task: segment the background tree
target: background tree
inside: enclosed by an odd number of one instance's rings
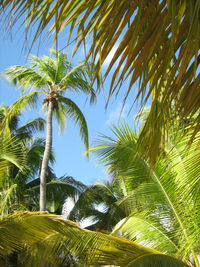
[[[0,124],[2,140],[7,140],[8,135],[11,140],[10,145],[13,141],[13,152],[14,150],[14,144],[17,143],[20,154],[22,158],[12,162],[12,157],[10,158],[10,162],[2,173],[0,187],[0,199],[1,203],[0,208],[0,213],[2,217],[19,210],[28,210],[33,211],[39,209],[39,194],[40,180],[39,176],[41,168],[42,159],[45,147],[45,141],[38,137],[34,137],[34,134],[44,129],[45,121],[41,118],[28,121],[25,125],[21,125],[21,111],[19,110],[19,106],[24,107],[24,103],[21,99],[13,103],[10,107],[2,104],[0,107]],[[74,199],[80,194],[85,186],[71,177],[67,176],[63,176],[58,179],[52,168],[48,166],[46,174],[46,178],[48,191],[47,194],[47,210],[54,213],[61,214],[63,204],[66,198],[70,197]],[[51,151],[50,162],[52,166],[55,161],[53,151]],[[24,164],[21,166],[15,163],[19,161]],[[8,153],[3,157],[8,157]],[[4,149],[2,147],[2,154]]]
[[[118,183],[118,191],[123,192],[115,203],[119,210],[125,211],[126,215],[115,227],[113,233],[121,235],[141,244],[148,244],[150,247],[181,259],[192,266],[199,266],[199,241],[197,237],[199,234],[199,200],[198,196],[199,192],[199,134],[197,134],[191,147],[190,150],[185,150],[185,145],[192,136],[188,133],[181,142],[176,140],[176,145],[169,142],[165,149],[165,153],[162,154],[157,161],[153,170],[151,170],[150,165],[143,155],[137,152],[137,143],[138,137],[128,125],[124,124],[120,127],[113,127],[114,138],[104,137],[98,141],[97,145],[90,150],[96,151],[100,162],[104,164],[108,167],[108,171],[113,177],[113,183]],[[150,175],[150,182],[146,183]],[[180,131],[184,130],[181,127]]]
[[[81,137],[84,141],[86,149],[88,149],[88,133],[87,124],[83,114],[76,104],[70,99],[63,96],[64,93],[68,90],[76,92],[82,92],[91,96],[91,102],[93,102],[95,98],[94,92],[88,80],[91,74],[92,74],[88,64],[83,68],[85,63],[83,62],[72,68],[71,62],[68,62],[66,58],[66,54],[59,52],[54,52],[55,58],[52,58],[45,56],[41,59],[34,56],[30,57],[30,67],[18,66],[14,66],[7,69],[4,74],[8,79],[16,85],[19,84],[22,88],[22,94],[28,88],[35,91],[36,95],[45,95],[45,99],[43,101],[43,109],[47,108],[47,119],[46,142],[43,160],[42,162],[40,178],[40,210],[42,211],[46,210],[46,173],[52,145],[52,121],[54,114],[58,122],[59,129],[63,130],[65,126],[65,122],[66,118],[72,118],[74,122],[79,124]]]

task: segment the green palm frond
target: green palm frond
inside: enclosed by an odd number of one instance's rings
[[[199,134],[197,134],[189,149],[185,150],[185,146],[191,138],[191,133],[186,135],[182,141],[177,141],[176,145],[169,142],[164,153],[157,161],[152,171],[149,162],[145,160],[144,155],[137,152],[137,137],[125,124],[123,127],[115,127],[113,131],[115,135],[113,138],[103,137],[91,151],[97,152],[100,162],[107,166],[109,171],[113,174],[117,190],[115,188],[115,194],[119,198],[115,201],[115,205],[124,210],[126,214],[117,225],[115,232],[130,238],[135,241],[159,250],[165,253],[170,253],[188,262],[193,258],[195,263],[198,267],[199,242],[197,236],[199,236],[199,172],[199,157],[200,153],[199,146]],[[147,178],[150,178],[150,182],[146,184]]]
[[[40,131],[44,131],[44,129],[46,121],[42,118],[38,118],[31,120],[27,122],[27,123],[16,130],[17,137],[18,136],[22,136],[22,135],[26,136],[30,138],[33,134],[34,133]]]
[[[115,231],[141,244],[149,246],[163,252],[171,253],[183,259],[186,258],[188,261],[191,253],[197,265],[197,258],[199,242],[197,237],[199,234],[198,222],[199,218],[199,208],[198,203],[193,203],[186,198],[186,194],[184,199],[182,192],[182,187],[177,180],[175,183],[172,175],[170,176],[165,173],[164,172],[163,177],[154,177],[154,184],[145,184],[141,186],[132,193],[130,191],[130,194],[132,209],[136,208],[127,218],[119,222],[119,229],[117,225]],[[128,206],[128,197],[123,201],[119,201],[118,205]]]
[[[77,263],[83,264],[88,266],[93,265],[106,265],[129,266],[138,266],[137,263],[142,263],[146,266],[167,266],[182,267],[187,265],[180,261],[172,257],[165,255],[122,238],[111,236],[96,232],[80,229],[76,224],[69,221],[65,221],[61,217],[47,214],[39,215],[36,213],[20,213],[7,218],[7,219],[0,221],[0,243],[1,247],[0,252],[1,256],[17,251],[19,252],[27,248],[27,253],[30,253],[28,248],[34,247],[34,253],[31,257],[34,264],[31,266],[37,266],[43,258],[48,266],[50,264],[56,266],[64,261],[66,256],[70,253]]]
[[[14,204],[15,200],[16,192],[17,188],[17,184],[9,184],[9,187],[7,184],[7,188],[3,188],[2,186],[2,189],[0,193],[0,201],[1,205],[0,206],[0,210],[1,218],[3,218],[9,214],[13,212],[14,209],[16,211],[19,207],[18,205],[18,207]]]
[[[30,63],[32,68],[36,69],[38,73],[40,73],[43,78],[46,79],[46,83],[45,85],[49,84],[49,85],[58,83],[58,79],[57,76],[60,72],[60,70],[58,68],[58,63],[56,58],[52,58],[45,56],[44,56],[41,58],[40,58],[36,56],[31,56],[30,59]]]
[[[88,144],[89,146],[88,139],[88,131],[87,124],[85,118],[83,114],[79,108],[71,99],[64,97],[59,96],[58,98],[59,100],[59,105],[57,110],[55,110],[56,116],[59,123],[60,115],[59,110],[63,112],[61,113],[64,114],[65,118],[65,119],[69,118],[73,120],[76,123],[74,124],[78,124],[80,129],[80,135],[84,142],[86,150],[88,150]],[[63,129],[64,129],[65,124],[60,124],[60,130]],[[61,123],[64,119],[64,116],[63,119],[62,118]]]
[[[134,177],[139,181],[149,180],[149,173],[144,171],[146,164],[142,156],[137,150],[137,138],[138,140],[137,134],[134,133],[130,126],[128,126],[125,122],[120,125],[116,126],[112,126],[111,130],[114,137],[105,136],[101,135],[99,139],[95,140],[94,145],[88,152],[95,152],[96,156],[99,163],[108,166],[107,172],[114,176],[127,176]]]
[[[1,122],[1,126],[3,127],[7,127],[5,128],[10,131],[10,127],[9,125],[13,118],[14,118],[20,114],[22,110],[26,109],[27,108],[34,107],[36,104],[38,96],[37,92],[33,92],[31,93],[30,93],[21,97],[10,106],[6,115]],[[41,127],[41,124],[40,125]]]
[[[0,190],[1,188],[0,197],[0,207],[1,205],[0,211],[1,217],[2,217],[8,214],[13,207],[13,202],[15,202],[15,196],[16,190],[18,185],[8,179],[11,167],[15,166],[16,167],[21,171],[26,172],[26,171],[28,167],[26,155],[25,151],[22,145],[21,144],[20,140],[14,137],[5,136],[1,131],[0,136]]]
[[[19,119],[20,113],[14,113],[16,114],[11,117],[10,115],[9,123],[7,123],[8,127],[9,128],[11,132],[18,128],[19,123]],[[3,125],[3,123],[5,119],[8,115],[10,111],[10,107],[4,104],[3,103],[0,107],[0,123],[2,127]]]
[[[4,76],[9,77],[9,81],[13,83],[16,87],[16,85],[20,85],[23,89],[22,88],[22,93],[28,88],[36,89],[42,87],[46,86],[49,82],[47,78],[42,75],[41,75],[32,68],[23,66],[12,66],[5,70],[3,74]]]
[[[6,170],[10,163],[14,164],[15,165],[20,169],[23,169],[26,164],[26,160],[24,157],[24,153],[23,149],[19,140],[14,137],[6,137],[2,134],[4,133],[0,133],[1,138],[0,139],[0,163],[1,161],[0,167],[1,173]]]
[[[87,65],[84,61],[79,63],[75,66],[76,67],[71,68],[65,76],[61,79],[59,84],[62,91],[62,88],[68,88],[69,90],[71,89],[76,92],[77,91],[83,92],[90,96],[90,103],[92,103],[95,101],[96,97],[94,90],[91,85],[92,81],[92,77],[87,77],[86,73],[90,71],[89,68],[89,62]],[[90,78],[90,83],[89,81]]]

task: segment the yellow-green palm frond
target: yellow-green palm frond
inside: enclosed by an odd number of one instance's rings
[[[100,162],[106,165],[111,174],[114,174],[114,182],[117,183],[118,193],[121,189],[121,194],[114,193],[119,198],[114,204],[127,213],[125,218],[116,225],[115,232],[131,239],[141,244],[146,245],[163,252],[168,253],[188,262],[193,258],[198,267],[199,239],[199,192],[200,170],[199,157],[200,153],[199,146],[199,132],[196,136],[189,149],[184,149],[191,137],[191,133],[186,135],[185,138],[175,144],[168,142],[164,152],[156,162],[153,171],[150,167],[149,161],[145,160],[144,154],[137,152],[137,145],[138,139],[130,127],[124,125],[113,128],[114,138],[104,137],[98,141],[97,146],[90,150],[97,152]],[[150,178],[149,183],[145,182]]]
[[[20,114],[22,110],[26,109],[27,108],[33,107],[35,106],[37,102],[38,96],[37,92],[33,92],[26,95],[22,96],[16,101],[7,109],[7,113],[3,117],[1,123],[2,130],[3,129],[9,132],[10,132],[10,123],[12,119]],[[30,125],[29,126],[33,128],[38,129],[40,128],[42,131],[44,122],[42,119],[40,119],[34,122]]]
[[[0,132],[0,176],[1,182],[4,177],[10,166],[10,164],[12,164],[16,165],[19,169],[23,169],[26,165],[26,159],[24,153],[23,147],[22,147],[20,142],[17,138],[8,136],[4,136],[4,133]]]
[[[19,213],[8,217],[0,222],[0,252],[1,256],[5,256],[15,251],[25,253],[27,252],[31,256],[26,263],[26,266],[30,266],[29,262],[33,262],[31,266],[38,266],[45,263],[48,266],[57,266],[65,261],[67,256],[70,254],[74,261],[85,266],[100,265],[133,266],[138,266],[138,264],[143,264],[140,266],[151,266],[154,262],[154,266],[171,266],[182,267],[187,265],[180,261],[172,257],[160,253],[156,251],[134,243],[123,238],[113,236],[81,229],[73,222],[64,220],[59,216],[47,214],[29,213]]]
[[[69,118],[73,120],[76,125],[77,123],[80,129],[80,136],[84,143],[84,144],[87,151],[89,146],[88,137],[88,132],[87,123],[85,118],[82,112],[76,104],[70,99],[65,97],[59,96],[58,99],[58,109],[55,110],[55,113],[57,120],[59,124],[59,129],[62,130],[65,128],[65,120]]]

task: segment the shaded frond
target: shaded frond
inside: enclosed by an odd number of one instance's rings
[[[29,121],[24,125],[16,130],[17,137],[18,136],[26,136],[30,138],[31,137],[33,133],[40,131],[44,131],[44,127],[46,122],[43,118],[37,118]]]

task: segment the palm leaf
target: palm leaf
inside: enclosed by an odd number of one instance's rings
[[[10,166],[10,162],[11,163],[15,165],[20,169],[23,169],[26,164],[26,160],[24,157],[24,152],[19,140],[14,137],[13,138],[7,137],[4,136],[3,133],[0,133],[1,136],[0,141],[0,158],[1,164],[0,168],[1,174],[1,176],[3,172],[7,170],[8,166]]]
[[[4,76],[9,77],[9,81],[13,83],[16,87],[16,85],[20,85],[23,88],[22,93],[29,87],[36,89],[42,87],[43,87],[50,83],[50,82],[44,75],[40,74],[33,69],[33,68],[22,66],[12,66],[5,70],[3,74]],[[40,62],[42,62],[41,58],[40,60],[39,58]],[[33,63],[35,63],[33,60],[32,58]]]
[[[33,133],[40,131],[44,131],[44,127],[46,122],[43,118],[38,118],[34,119],[29,121],[29,122],[17,129],[16,134],[19,138],[23,136],[26,136],[30,138],[31,137]]]
[[[1,122],[1,127],[5,128],[5,130],[9,130],[10,132],[9,126],[10,122],[15,116],[19,116],[19,115],[23,109],[33,107],[37,104],[36,103],[38,97],[37,92],[34,92],[30,93],[21,97],[21,98],[16,101],[10,106],[6,115]],[[40,122],[40,127],[42,127],[41,123],[41,119]]]
[[[45,254],[46,255],[45,260],[48,264],[48,258],[51,263],[54,256],[54,264],[62,263],[63,260],[60,253],[65,251],[64,258],[69,252],[75,258],[77,262],[88,265],[100,265],[105,264],[121,266],[136,266],[137,262],[145,264],[144,266],[151,266],[152,262],[156,266],[187,266],[182,262],[169,256],[161,254],[158,252],[124,239],[95,232],[80,229],[76,224],[69,221],[65,221],[60,217],[47,214],[40,215],[32,213],[21,213],[8,217],[7,219],[0,221],[0,242],[1,246],[0,253],[3,256],[15,251],[19,252],[26,247],[37,245],[38,249],[34,253],[34,265],[35,267]],[[47,250],[39,250],[42,243],[50,246]],[[148,259],[148,264],[146,264]]]
[[[88,149],[88,133],[87,124],[85,118],[83,114],[79,108],[71,99],[64,97],[59,96],[59,106],[57,110],[56,111],[55,110],[58,121],[59,122],[60,115],[59,110],[65,115],[65,118],[62,119],[71,118],[72,118],[76,125],[77,124],[78,124],[80,128],[80,135],[84,142],[86,150]],[[58,126],[60,126],[60,129],[64,128],[64,124],[62,124]]]
[[[121,190],[115,191],[118,199],[114,204],[126,212],[126,216],[117,224],[115,233],[121,234],[132,239],[137,242],[150,246],[163,252],[171,253],[189,262],[192,256],[198,267],[198,258],[197,260],[199,242],[196,237],[199,236],[199,203],[198,197],[199,191],[198,185],[199,181],[199,134],[197,134],[189,150],[185,150],[185,146],[191,138],[191,133],[186,135],[183,140],[176,143],[176,145],[169,143],[165,152],[156,163],[154,169],[151,170],[149,162],[145,160],[144,155],[137,152],[137,137],[129,127],[125,125],[113,128],[114,138],[106,137],[98,141],[97,146],[90,150],[98,153],[99,161],[107,166],[109,171],[114,177],[114,181]],[[151,183],[143,183],[149,178],[151,178]]]

